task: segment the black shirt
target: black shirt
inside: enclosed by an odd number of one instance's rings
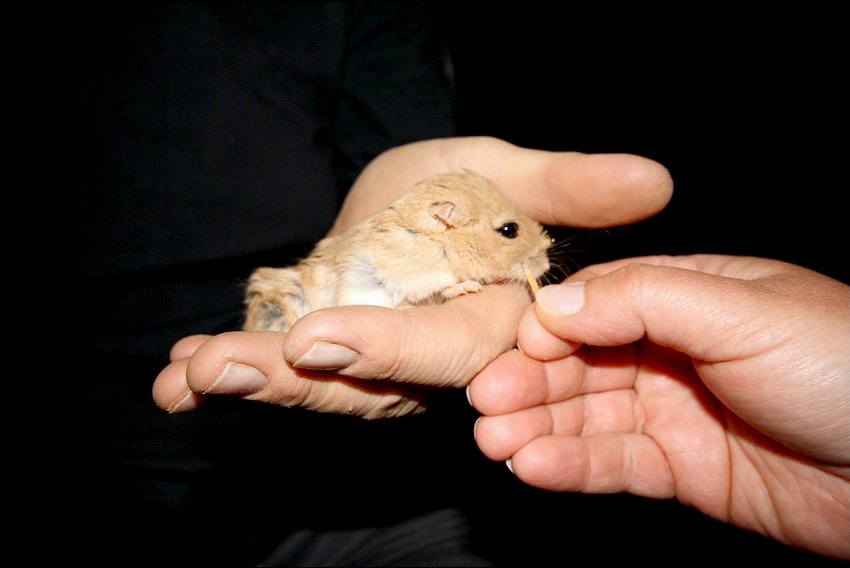
[[[228,399],[214,400],[195,413],[171,416],[154,406],[149,390],[174,341],[187,334],[239,328],[245,280],[255,266],[290,264],[325,234],[356,174],[381,151],[409,141],[453,135],[454,112],[445,40],[432,9],[418,4],[305,3],[163,4],[66,8],[58,27],[57,145],[64,148],[61,189],[53,202],[66,230],[46,241],[50,268],[74,298],[54,307],[56,319],[72,332],[55,361],[45,363],[43,386],[57,405],[48,411],[37,468],[53,473],[34,506],[66,555],[125,563],[256,562],[290,532],[299,528],[332,529],[385,524],[454,502],[462,492],[443,468],[455,450],[478,457],[471,439],[427,416],[375,422]]]

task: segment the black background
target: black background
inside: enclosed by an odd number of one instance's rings
[[[461,133],[494,135],[520,145],[555,150],[636,154],[652,158],[669,169],[675,184],[673,201],[661,214],[634,226],[605,231],[563,232],[572,239],[571,267],[632,255],[716,253],[770,257],[800,264],[847,282],[848,273],[842,226],[847,222],[843,153],[845,107],[839,82],[845,62],[839,52],[835,14],[811,10],[804,12],[718,10],[654,12],[610,6],[595,12],[576,5],[526,3],[508,8],[461,8],[454,13],[452,33]],[[693,561],[791,561],[797,564],[832,563],[710,519],[674,501],[657,501],[626,495],[555,495],[505,483],[510,495],[499,503],[512,503],[517,522],[496,536],[505,557],[517,562],[567,565],[581,558],[592,562],[643,558],[664,564]]]
[[[670,170],[675,186],[673,201],[659,216],[637,226],[582,238],[580,263],[632,254],[722,253],[765,256],[791,261],[847,281],[848,275],[839,232],[846,219],[843,144],[846,120],[841,81],[842,67],[835,13],[719,10],[708,12],[690,12],[607,9],[592,11],[576,6],[530,4],[512,8],[459,9],[452,32],[462,134],[490,134],[521,145],[557,150],[633,153],[655,159]]]
[[[773,257],[801,264],[848,282],[845,242],[838,231],[846,222],[844,167],[844,94],[838,86],[847,66],[839,50],[838,16],[832,13],[771,11],[743,13],[738,9],[652,12],[608,7],[595,11],[575,4],[489,4],[447,7],[452,40],[461,135],[487,134],[530,147],[588,152],[628,152],[655,159],[669,169],[676,185],[673,200],[663,213],[638,225],[606,232],[579,232],[572,242],[575,266],[636,254],[729,253]],[[797,564],[830,563],[710,519],[676,502],[623,495],[551,494],[521,485],[504,466],[481,457],[468,432],[465,439],[446,446],[443,473],[475,500],[477,538],[506,565],[559,564],[642,559],[667,564],[697,560],[720,562],[790,560]],[[55,150],[55,126],[28,129],[25,146],[51,158],[28,172],[38,181],[62,159]],[[32,191],[42,231],[36,230],[36,239],[56,238],[50,227],[60,226],[64,212],[43,207],[44,194]],[[22,82],[22,92],[38,103],[32,117],[53,112],[52,90],[33,80]],[[487,473],[486,479],[471,479],[455,463],[467,463],[473,454]],[[51,65],[43,59],[27,64],[28,73],[52,83]],[[451,423],[434,432],[434,445],[459,438]],[[32,29],[31,42],[38,45],[47,34]]]

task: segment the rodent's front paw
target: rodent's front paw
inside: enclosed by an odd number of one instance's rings
[[[467,280],[448,287],[441,292],[442,296],[447,300],[466,294],[475,293],[480,292],[483,288],[479,282],[471,280]]]

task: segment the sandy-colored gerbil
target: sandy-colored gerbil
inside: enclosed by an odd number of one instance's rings
[[[482,289],[482,285],[507,280],[536,282],[549,268],[548,252],[552,241],[542,226],[521,212],[491,183],[477,173],[465,171],[435,175],[420,182],[388,207],[342,234],[321,240],[307,257],[294,266],[283,268],[262,267],[253,272],[247,285],[245,330],[287,330],[302,316],[320,308],[345,305],[372,305],[398,308],[437,303]]]

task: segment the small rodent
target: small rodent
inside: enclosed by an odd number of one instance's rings
[[[245,330],[267,330],[286,331],[302,316],[320,308],[345,305],[373,305],[397,308],[439,303],[461,295],[480,291],[483,284],[512,280],[526,282],[528,278],[539,279],[549,268],[548,251],[553,242],[543,226],[519,211],[490,181],[469,169],[454,173],[443,173],[424,179],[386,208],[342,234],[322,239],[308,256],[295,265],[283,268],[261,267],[252,273],[247,284]]]

